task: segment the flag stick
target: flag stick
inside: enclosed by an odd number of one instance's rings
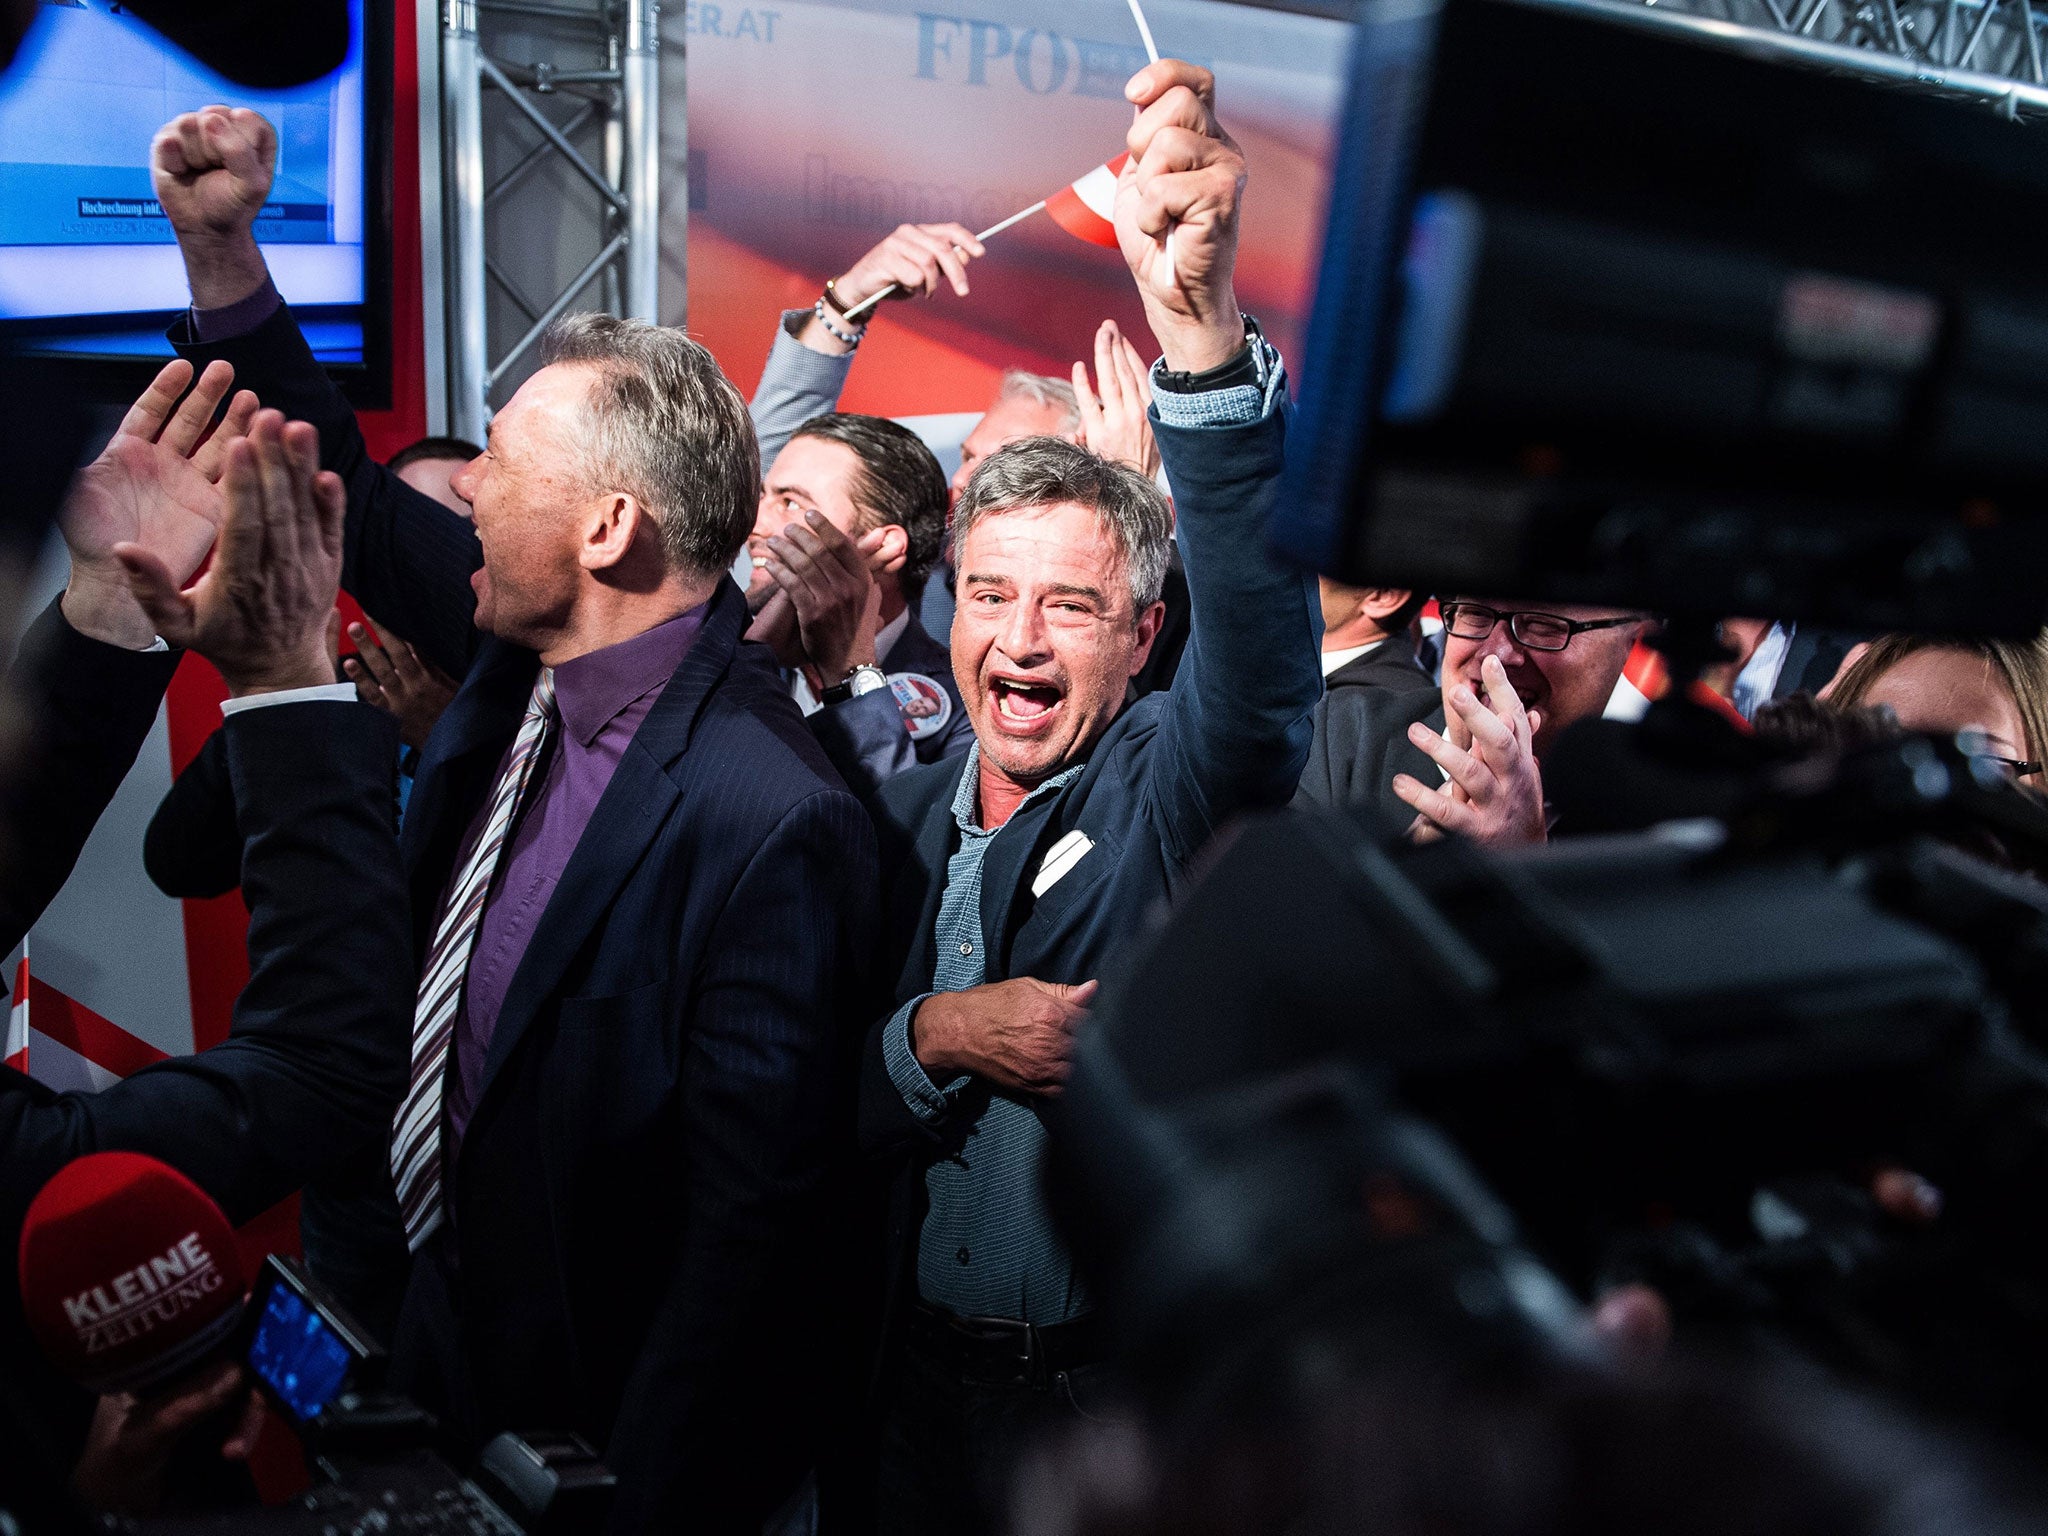
[[[1146,18],[1139,0],[1127,0],[1140,34],[1149,62],[1157,64],[1160,57]]]
[[[1137,27],[1150,64],[1157,64],[1161,59],[1140,0],[1128,0],[1129,7]],[[1169,283],[1177,286],[1177,271],[1175,259],[1174,230],[1170,224],[1164,240],[1164,258],[1167,266]]]
[[[1150,63],[1157,64],[1160,57],[1140,0],[1127,0]],[[986,240],[1044,209],[1046,201],[1042,200],[981,231],[976,237],[978,242]],[[900,291],[900,284],[892,284],[847,309],[841,318],[851,321],[858,317],[892,294]],[[1169,283],[1178,286],[1175,260],[1174,231],[1170,225],[1164,240],[1164,256],[1167,266]]]
[[[1047,201],[1040,201],[1002,220],[976,235],[977,242],[984,241],[1044,209]],[[841,318],[852,320],[890,295],[900,290],[900,284],[892,283],[883,289],[849,308]]]

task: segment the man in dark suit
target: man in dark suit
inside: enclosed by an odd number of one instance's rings
[[[231,1037],[208,1051],[148,1067],[96,1094],[59,1093],[0,1067],[0,1239],[12,1253],[27,1206],[47,1179],[75,1156],[121,1149],[161,1158],[187,1174],[241,1222],[364,1149],[380,1146],[404,1085],[409,943],[391,800],[396,723],[335,684],[324,638],[341,568],[342,487],[317,471],[316,434],[241,400],[211,443],[194,450],[232,376],[222,364],[173,412],[191,369],[169,365],[74,487],[62,521],[73,564],[65,595],[33,625],[8,679],[12,707],[25,715],[24,748],[0,768],[1,942],[14,943],[60,886],[142,743],[185,646],[212,659],[230,686],[223,733],[233,791],[248,838],[250,980],[236,1003]],[[0,1373],[38,1407],[34,1429],[59,1465],[75,1456],[87,1402],[49,1374],[25,1331],[11,1262],[0,1273]],[[189,595],[180,594],[224,520],[214,566]],[[146,609],[129,589],[129,570],[145,573]]]
[[[873,830],[812,739],[765,649],[742,644],[747,604],[726,574],[756,514],[759,467],[744,404],[707,354],[678,330],[579,316],[551,331],[544,365],[494,418],[487,452],[456,479],[475,526],[373,464],[347,409],[276,297],[248,229],[268,190],[275,137],[255,114],[210,109],[175,121],[156,140],[156,187],[185,252],[195,311],[175,329],[182,351],[234,358],[244,380],[320,425],[323,460],[348,486],[346,587],[463,686],[423,751],[402,835],[421,969],[411,1076],[386,1167],[371,1170],[345,1234],[358,1247],[380,1211],[387,1254],[413,1257],[393,1347],[397,1379],[470,1444],[497,1430],[550,1426],[582,1432],[619,1476],[614,1529],[754,1530],[803,1473],[828,1366],[835,1183],[850,1144],[849,1028],[875,909]]]
[[[884,855],[885,961],[895,1000],[870,1029],[861,1070],[862,1143],[897,1168],[890,1214],[890,1339],[883,1371],[879,1486],[884,1530],[962,1532],[991,1527],[1004,1470],[1025,1436],[1086,1397],[1102,1361],[1089,1303],[1039,1197],[1040,1111],[1064,1074],[1070,1037],[1097,980],[1151,910],[1173,895],[1221,822],[1242,810],[1286,804],[1306,755],[1318,691],[1314,600],[1308,581],[1274,562],[1264,542],[1283,459],[1285,379],[1278,357],[1238,307],[1231,281],[1244,160],[1215,119],[1209,72],[1168,60],[1135,76],[1131,161],[1118,192],[1115,223],[1164,356],[1152,379],[1153,423],[1174,486],[1196,625],[1174,687],[1126,706],[1125,688],[1157,633],[1173,515],[1150,478],[1053,438],[1029,438],[988,456],[955,511],[959,607],[951,650],[977,739],[966,760],[914,770],[885,783],[873,801]]]
[[[1445,650],[1439,691],[1361,691],[1346,710],[1347,731],[1320,736],[1296,796],[1301,803],[1328,806],[1374,803],[1389,822],[1427,835],[1448,830],[1495,845],[1545,841],[1551,827],[1540,762],[1553,744],[1572,724],[1601,716],[1635,642],[1653,620],[1640,612],[1561,603],[1522,604],[1462,597],[1443,601]]]
[[[948,505],[946,479],[929,449],[909,430],[882,417],[829,412],[803,422],[765,453],[763,494],[747,545],[750,564],[748,602],[756,614],[748,635],[774,650],[818,739],[850,786],[863,796],[895,773],[962,753],[972,736],[945,651],[917,620],[917,597],[944,542]]]
[[[1418,626],[1425,595],[1406,589],[1349,586],[1324,577],[1318,580],[1323,622],[1320,662],[1328,694],[1345,689],[1384,688],[1408,692],[1434,692],[1436,681],[1420,656]]]

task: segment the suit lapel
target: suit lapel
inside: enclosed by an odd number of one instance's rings
[[[940,674],[951,674],[950,653],[927,633],[913,610],[904,629],[886,655],[877,659],[882,670],[888,673],[911,671],[931,674],[940,681]]]
[[[990,979],[1006,979],[1017,898],[1025,870],[1031,863],[1052,822],[1054,810],[1066,798],[1062,790],[1016,812],[994,837],[984,858],[981,891],[981,924],[984,941],[1003,970],[1003,976]]]
[[[469,674],[423,748],[400,837],[404,868],[413,893],[415,931],[422,936],[435,918],[456,851],[523,714],[538,668],[538,658],[530,651],[491,639],[482,646]]]
[[[513,975],[487,1055],[477,1097],[480,1105],[505,1062],[548,1000],[554,996],[579,951],[607,915],[618,892],[649,849],[683,792],[671,770],[684,754],[705,701],[730,666],[747,617],[744,598],[728,579],[714,593],[703,627],[635,735],[591,817]]]
[[[888,932],[910,935],[899,974],[899,995],[921,993],[931,987],[936,969],[934,930],[945,887],[948,864],[956,846],[957,829],[950,807],[959,779],[944,780],[918,825],[909,867],[925,873],[921,888],[912,882],[899,879],[894,887]]]
[[[1428,713],[1411,715],[1403,711],[1404,718],[1396,722],[1400,729],[1390,740],[1379,767],[1376,800],[1382,814],[1404,828],[1413,821],[1415,813],[1392,789],[1392,780],[1397,773],[1405,773],[1432,788],[1442,782],[1442,774],[1434,760],[1408,739],[1405,726],[1408,720],[1418,720],[1441,735],[1447,729],[1443,706],[1439,703]]]

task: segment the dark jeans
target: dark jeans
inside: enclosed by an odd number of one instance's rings
[[[1109,1390],[1110,1368],[1093,1364],[1057,1374],[1047,1389],[972,1380],[916,1338],[904,1340],[882,1405],[877,1525],[881,1536],[978,1536],[1002,1529],[1011,1480],[1025,1452],[1091,1419]]]

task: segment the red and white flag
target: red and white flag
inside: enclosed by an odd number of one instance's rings
[[[1606,719],[1633,722],[1641,719],[1653,701],[1662,697],[1669,691],[1669,673],[1661,654],[1639,641],[1632,648],[1603,714]]]
[[[1113,224],[1113,206],[1118,177],[1130,157],[1123,153],[1047,198],[1044,206],[1047,213],[1062,229],[1078,238],[1111,249],[1119,248]]]
[[[25,952],[18,963],[7,1032],[4,1047],[0,1047],[0,1063],[24,1073],[29,1070],[28,1036],[29,1026],[28,990],[29,986],[28,960]]]

